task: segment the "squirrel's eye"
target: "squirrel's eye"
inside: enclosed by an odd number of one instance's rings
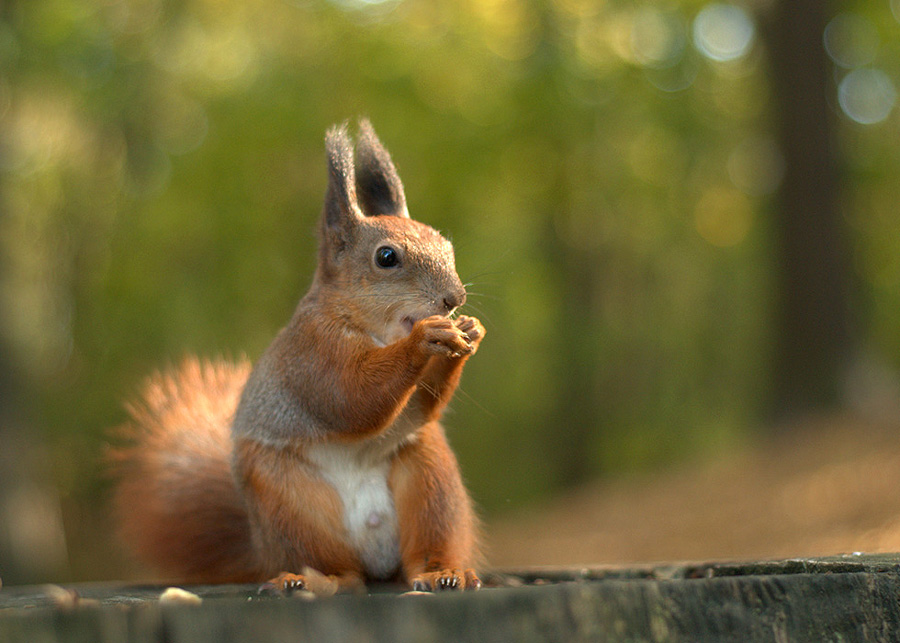
[[[388,246],[382,246],[377,249],[375,253],[375,261],[378,266],[384,268],[389,268],[397,266],[399,263],[399,258],[396,250]]]

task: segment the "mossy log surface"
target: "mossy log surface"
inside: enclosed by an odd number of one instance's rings
[[[159,597],[165,587],[106,584],[84,584],[65,588],[19,587],[0,589],[0,642],[132,642],[333,641],[488,641],[505,640],[528,641],[863,641],[898,640],[900,629],[900,556],[896,555],[851,555],[831,558],[735,563],[681,564],[651,566],[516,570],[486,574],[486,587],[480,592],[405,595],[398,587],[371,587],[368,595],[268,597],[259,595],[256,586],[242,585],[188,587],[203,599],[200,605],[160,604]]]

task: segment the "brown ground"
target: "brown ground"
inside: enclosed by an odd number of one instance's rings
[[[486,525],[486,542],[490,566],[581,565],[662,561],[778,558],[829,555],[838,553],[900,551],[900,424],[888,425],[841,418],[810,422],[784,435],[708,461],[685,464],[664,473],[593,483],[545,507],[534,507]]]

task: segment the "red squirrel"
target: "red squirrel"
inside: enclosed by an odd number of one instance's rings
[[[320,223],[318,264],[312,283],[293,315],[252,369],[247,363],[185,361],[175,372],[151,377],[139,402],[129,406],[131,421],[123,428],[131,443],[112,452],[117,472],[115,505],[124,536],[140,556],[163,573],[189,583],[263,582],[285,591],[304,587],[312,573],[328,575],[342,588],[358,587],[367,581],[401,580],[417,590],[478,589],[482,584],[472,567],[476,551],[476,518],[439,419],[458,384],[464,364],[477,350],[486,330],[476,318],[453,313],[466,302],[466,291],[456,272],[452,244],[436,230],[410,218],[401,181],[390,156],[365,119],[360,124],[355,152],[346,124],[329,129],[326,139],[329,180]]]

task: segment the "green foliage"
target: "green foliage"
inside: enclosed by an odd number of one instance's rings
[[[561,0],[492,0],[485,2],[270,0],[17,0],[0,8],[0,132],[3,330],[27,396],[21,405],[51,443],[62,492],[87,505],[101,484],[96,460],[107,428],[122,420],[121,400],[135,391],[144,375],[189,353],[257,356],[289,316],[315,268],[315,226],[326,181],[321,138],[330,124],[368,115],[397,161],[413,215],[453,236],[462,279],[472,283],[469,310],[483,320],[490,336],[470,366],[447,423],[475,497],[489,511],[555,491],[579,461],[578,477],[660,464],[727,443],[758,418],[768,362],[771,259],[770,198],[781,176],[771,125],[765,49],[757,33],[733,61],[713,61],[696,47],[691,22],[706,3]],[[898,234],[898,117],[867,127],[843,119],[842,142],[851,179],[845,206],[866,304],[862,316],[873,351],[900,366]],[[886,8],[862,2],[858,10],[890,42],[899,27]],[[891,44],[878,60],[889,66]]]

